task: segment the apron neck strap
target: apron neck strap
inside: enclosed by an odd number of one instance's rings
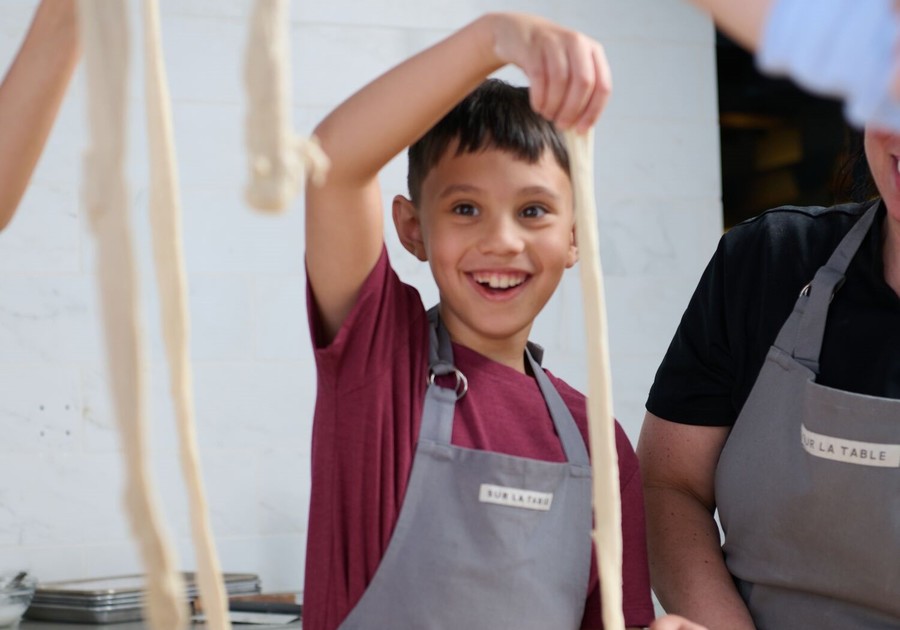
[[[438,304],[427,311],[427,316],[429,323],[429,371],[436,376],[443,376],[454,372],[452,344],[446,327],[441,322]]]
[[[451,444],[453,419],[456,401],[465,394],[467,383],[465,376],[455,367],[449,334],[441,320],[437,305],[428,310],[429,329],[429,374],[420,433],[421,437],[443,444]],[[543,396],[569,464],[589,466],[589,459],[585,443],[570,411],[540,365],[544,350],[539,345],[528,342],[525,352],[526,358]],[[435,377],[456,374],[456,389],[444,387],[435,382]]]
[[[819,359],[829,307],[832,300],[844,282],[846,270],[870,230],[881,202],[874,202],[843,238],[826,263],[818,269],[812,281],[803,288],[791,314],[779,333],[774,345],[790,354],[799,362],[818,375],[819,369]]]
[[[554,423],[555,428],[560,440],[569,463],[577,465],[589,465],[589,458],[584,440],[568,408],[562,399],[558,391],[550,381],[537,359],[533,357],[530,348],[526,347],[526,356]]]

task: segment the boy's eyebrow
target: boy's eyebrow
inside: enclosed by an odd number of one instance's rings
[[[468,184],[451,184],[443,189],[438,196],[439,200],[457,193],[476,193],[481,192],[482,189],[476,186]]]
[[[457,193],[477,193],[482,192],[482,188],[469,184],[450,184],[441,191],[437,198],[442,199]],[[518,194],[525,195],[537,195],[547,197],[556,200],[560,198],[559,193],[548,187],[539,185],[524,187],[518,191]]]
[[[556,191],[548,187],[538,185],[526,187],[520,190],[520,194],[544,196],[556,200],[560,199],[560,194]]]

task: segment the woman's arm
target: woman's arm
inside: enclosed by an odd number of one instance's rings
[[[719,27],[739,43],[751,50],[756,50],[761,40],[764,24],[773,0],[690,0],[696,5],[710,13]]]
[[[52,126],[79,55],[79,44],[75,0],[42,0],[23,43],[0,86],[0,192],[0,231],[9,223],[26,188]]]
[[[753,622],[725,565],[720,545],[718,528],[713,517],[715,509],[714,482],[715,469],[730,428],[686,425],[668,421],[647,412],[637,449],[644,487],[651,582],[664,609],[704,624],[711,630],[754,630]]]

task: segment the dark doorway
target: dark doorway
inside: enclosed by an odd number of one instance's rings
[[[781,205],[829,205],[849,199],[852,185],[852,167],[847,162],[861,140],[844,121],[841,105],[836,101],[811,96],[787,80],[764,77],[756,69],[752,56],[721,33],[717,33],[717,61],[724,224],[726,228],[767,209]]]

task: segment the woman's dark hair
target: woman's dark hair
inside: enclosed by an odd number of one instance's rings
[[[506,151],[529,163],[538,162],[547,147],[551,150],[559,166],[569,173],[569,158],[563,139],[553,124],[534,112],[530,105],[527,88],[514,86],[497,79],[488,79],[467,96],[408,150],[408,186],[410,198],[416,206],[419,202],[422,183],[428,173],[440,160],[455,141],[455,155],[478,152],[490,148]]]
[[[870,171],[865,152],[863,131],[847,127],[843,161],[835,174],[833,189],[836,202],[864,202],[880,196],[879,192]]]

